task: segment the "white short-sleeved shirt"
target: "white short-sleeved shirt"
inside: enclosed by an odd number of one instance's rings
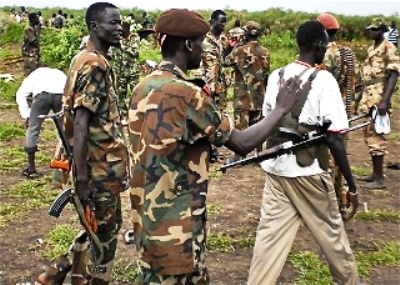
[[[324,70],[320,70],[312,82],[311,89],[299,117],[299,123],[304,123],[310,125],[321,125],[324,119],[332,120],[328,132],[336,133],[348,129],[349,126],[347,117],[337,82],[330,72]],[[317,160],[310,166],[306,167],[302,167],[297,164],[295,155],[291,154],[285,154],[276,158],[263,161],[261,165],[265,171],[275,175],[288,177],[309,176],[325,172],[320,168]],[[263,114],[265,115],[271,110],[275,109],[276,99],[279,89],[279,70],[275,70],[269,78],[263,105]],[[303,84],[305,84],[310,75],[316,69],[305,66],[302,62],[295,62],[286,66],[284,70],[284,79],[286,80],[300,74],[304,69],[309,68],[301,77]]]

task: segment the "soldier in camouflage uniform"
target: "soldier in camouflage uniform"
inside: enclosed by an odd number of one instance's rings
[[[120,110],[121,116],[125,118],[127,111],[126,98],[128,90],[132,91],[138,82],[140,73],[139,62],[139,52],[140,38],[138,32],[141,28],[141,24],[137,24],[133,21],[128,21],[126,18],[123,23],[123,38],[121,42],[121,46],[112,50],[113,62],[114,70],[116,74],[116,91],[118,98],[118,103]]]
[[[22,47],[22,54],[24,61],[24,67],[25,75],[27,76],[39,66],[40,54],[40,48],[39,35],[36,27],[40,24],[38,15],[35,13],[29,13],[29,24],[25,27],[24,31],[24,35]]]
[[[372,105],[376,105],[380,115],[385,115],[389,110],[391,97],[395,90],[396,83],[400,72],[400,59],[398,49],[384,38],[384,34],[388,29],[385,21],[381,18],[374,18],[368,28],[371,36],[375,43],[368,48],[363,71],[363,76],[364,82],[362,96],[359,103],[358,112],[363,113],[368,113]],[[364,129],[364,137],[369,149],[373,166],[373,172],[371,176],[360,178],[368,183],[364,186],[368,189],[381,189],[386,188],[383,171],[384,155],[387,154],[386,148],[387,144],[384,135],[378,134],[373,130],[372,126],[369,126]]]
[[[260,45],[258,40],[261,30],[260,24],[253,21],[246,23],[245,30],[246,44],[237,46],[225,59],[225,65],[233,67],[235,75],[234,92],[234,110],[235,128],[239,130],[243,130],[256,123],[262,119],[262,107],[269,71],[270,73],[270,58],[269,51]],[[262,146],[258,146],[256,151],[261,151]],[[236,154],[234,160],[240,159]]]
[[[211,27],[203,42],[203,52],[201,66],[202,75],[203,75],[210,88],[212,96],[216,103],[220,111],[225,110],[227,102],[226,99],[227,89],[226,74],[223,66],[222,65],[224,57],[231,51],[231,47],[229,44],[227,36],[223,32],[225,28],[227,20],[226,13],[220,10],[217,10],[212,13],[210,23]]]
[[[341,45],[336,42],[336,35],[340,27],[339,23],[333,15],[329,14],[320,14],[316,19],[323,24],[329,36],[329,41],[323,62],[319,67],[332,73],[338,83],[344,105],[345,105],[348,118],[355,112],[354,108],[356,88],[356,83],[359,87],[361,77],[356,57],[353,51],[348,46]],[[330,160],[330,168],[332,179],[337,196],[339,205],[342,209],[346,203],[345,197],[348,189],[343,184],[343,176],[339,168],[335,164],[335,163],[331,155]],[[347,147],[347,138],[345,141]]]
[[[233,123],[229,117],[218,112],[217,108],[202,80],[189,80],[186,75],[187,70],[198,68],[201,60],[202,42],[209,29],[209,25],[200,14],[183,9],[172,9],[160,15],[155,26],[158,35],[163,60],[156,71],[145,77],[133,91],[128,111],[131,167],[130,190],[135,239],[140,260],[140,268],[136,284],[209,284],[210,282],[205,264],[206,214],[206,200],[209,177],[208,173],[211,144],[218,146],[224,145],[241,154],[245,154],[265,140],[272,127],[294,102],[295,92],[299,86],[297,81],[289,80],[285,85],[278,103],[280,110],[258,124],[242,132],[233,129]]]
[[[76,55],[72,60],[64,93],[63,101],[64,125],[66,136],[73,149],[76,170],[75,185],[76,194],[84,205],[89,198],[95,205],[95,216],[98,226],[97,236],[103,246],[104,257],[100,264],[101,272],[94,271],[94,261],[99,258],[99,250],[95,244],[96,254],[90,247],[86,231],[81,231],[72,245],[69,253],[56,259],[45,273],[39,276],[40,284],[62,284],[68,271],[71,270],[71,285],[90,284],[109,284],[117,245],[117,235],[122,224],[120,193],[126,189],[127,183],[127,151],[124,141],[117,104],[117,100],[114,88],[114,75],[106,55],[110,46],[116,46],[120,44],[122,30],[119,11],[115,6],[109,3],[93,3],[86,12],[86,21],[90,34],[90,38],[85,48]]]

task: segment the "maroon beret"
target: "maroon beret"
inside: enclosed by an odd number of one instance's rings
[[[208,22],[199,14],[195,12],[184,9],[171,9],[161,14],[157,20],[155,26],[155,30],[160,33],[172,36],[187,38],[194,38],[198,37],[203,36],[210,30],[210,26]]]

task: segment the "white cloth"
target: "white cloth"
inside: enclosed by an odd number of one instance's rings
[[[21,117],[25,119],[29,118],[30,114],[30,107],[29,107],[26,99],[31,93],[34,98],[38,94],[45,92],[57,94],[62,94],[66,83],[67,77],[62,71],[55,69],[44,67],[40,67],[30,73],[28,77],[24,79],[16,94],[16,99]]]
[[[331,120],[332,123],[327,131],[335,133],[349,128],[348,121],[338,84],[332,74],[325,70],[321,70],[312,82],[311,89],[299,117],[299,123],[304,123],[310,125],[321,125],[324,119]],[[297,164],[295,155],[291,154],[286,154],[276,158],[267,160],[261,163],[262,168],[267,172],[275,175],[289,177],[307,176],[319,174],[325,172],[320,168],[317,160],[310,166],[306,167],[302,167]],[[279,91],[279,70],[275,70],[269,78],[263,105],[263,115],[265,116],[269,111],[274,109],[276,104],[276,97]],[[307,67],[297,63],[291,63],[285,67],[284,76],[285,80],[300,74]],[[308,78],[315,69],[310,67],[301,78],[304,85]]]

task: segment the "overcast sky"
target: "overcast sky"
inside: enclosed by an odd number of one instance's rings
[[[211,10],[229,8],[235,10],[261,11],[273,7],[279,7],[296,11],[314,12],[318,13],[327,11],[338,14],[351,15],[374,15],[381,14],[387,16],[396,14],[400,15],[400,1],[396,0],[376,1],[367,1],[369,0],[359,1],[355,0],[349,1],[338,0],[334,1],[326,0],[300,0],[296,1],[274,0],[135,0],[108,0],[112,3],[119,7],[126,8],[138,7],[138,8],[150,11],[155,10],[165,10],[171,8],[181,8]],[[51,0],[0,0],[0,6],[28,6],[40,8],[45,7],[55,7],[61,3],[61,7],[76,8],[84,8],[97,1],[95,0],[71,0],[62,2]],[[100,1],[108,1],[106,0],[97,0]]]

